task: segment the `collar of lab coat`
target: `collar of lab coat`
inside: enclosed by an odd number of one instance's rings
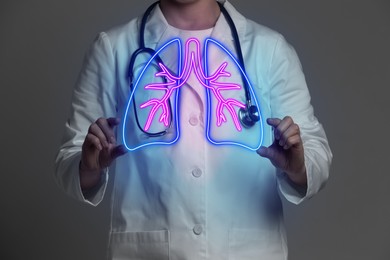
[[[148,19],[147,24],[145,30],[145,45],[150,47],[155,48],[176,37],[179,35],[179,29],[173,27],[169,25],[162,12],[158,5],[156,6]],[[211,37],[218,40],[223,42],[229,46],[225,46],[230,48],[234,46],[232,34],[230,33],[226,33],[226,28],[230,28],[222,12],[219,17],[211,34]],[[228,1],[224,0],[217,0],[222,3],[232,18],[235,24],[239,37],[240,41],[242,41],[245,34],[246,24],[246,18],[239,13]]]

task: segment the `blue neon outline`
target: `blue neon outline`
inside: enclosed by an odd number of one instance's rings
[[[243,70],[242,67],[230,51],[219,42],[211,38],[207,38],[204,42],[204,57],[203,61],[204,74],[208,76],[207,56],[208,52],[207,45],[211,42],[215,44],[231,57],[230,58],[235,62],[248,84],[250,92],[254,100],[254,102],[259,111],[260,121],[259,119],[260,129],[260,140],[257,146],[253,148],[253,147],[238,142],[230,141],[216,141],[212,139],[210,135],[211,127],[210,128],[211,120],[211,103],[210,90],[206,88],[207,109],[206,118],[206,137],[209,142],[215,145],[235,145],[254,151],[258,150],[263,143],[264,135],[264,130],[263,119],[258,101],[254,92],[252,85]],[[174,117],[176,121],[176,128],[177,136],[173,141],[169,142],[158,141],[146,143],[132,148],[127,145],[125,136],[126,120],[134,94],[137,89],[139,82],[146,70],[154,59],[161,51],[174,42],[177,42],[179,47],[178,52],[179,59],[178,60],[178,75],[181,75],[182,65],[182,43],[180,38],[174,38],[166,43],[156,51],[156,52],[149,60],[146,64],[138,77],[128,101],[125,113],[123,118],[122,137],[123,143],[129,151],[134,151],[141,148],[152,145],[170,145],[176,143],[180,137],[180,114],[178,108],[180,104],[179,99],[180,89],[177,90],[175,96]],[[205,84],[209,84],[208,79]]]
[[[125,134],[126,124],[128,112],[131,107],[131,102],[136,91],[140,80],[150,64],[159,53],[173,42],[178,42],[178,58],[179,56],[178,63],[179,61],[178,68],[178,74],[180,75],[182,67],[182,43],[180,38],[174,38],[166,43],[156,51],[154,55],[148,61],[141,72],[135,84],[134,83],[134,88],[129,98],[123,120],[122,135],[122,139],[123,143],[127,150],[132,151],[148,146],[153,145],[169,145],[173,144],[178,141],[180,135],[180,131],[179,127],[180,123],[179,118],[179,113],[177,108],[179,99],[179,91],[176,91],[175,98],[175,108],[174,114],[175,118],[174,123],[176,120],[176,129],[177,135],[174,140],[170,142],[166,142],[160,141],[150,142],[137,146],[133,148],[129,147],[126,141]]]
[[[210,134],[211,128],[210,129],[211,115],[212,111],[211,110],[211,103],[210,90],[206,89],[207,96],[207,100],[206,127],[206,136],[209,141],[210,142],[215,145],[236,145],[254,151],[258,150],[261,146],[263,142],[264,136],[264,132],[263,119],[258,101],[254,92],[251,84],[247,76],[244,72],[241,65],[239,63],[229,50],[217,41],[211,38],[206,38],[204,45],[204,72],[207,77],[208,75],[207,57],[208,51],[207,44],[210,42],[214,43],[229,55],[230,57],[236,64],[239,68],[242,74],[245,78],[248,84],[251,94],[254,99],[256,107],[258,108],[260,119],[259,121],[260,125],[260,140],[257,146],[253,148],[253,147],[246,145],[242,143],[231,141],[216,141],[211,138]],[[209,84],[208,80],[205,84]]]

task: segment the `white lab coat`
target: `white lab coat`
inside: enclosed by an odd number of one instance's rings
[[[184,106],[181,115],[181,139],[173,146],[155,146],[128,153],[120,158],[108,169],[104,171],[101,184],[94,190],[85,195],[81,192],[78,174],[81,147],[90,124],[100,117],[122,117],[127,104],[130,91],[126,75],[130,56],[138,46],[138,28],[140,19],[136,19],[122,26],[100,33],[86,56],[85,62],[74,92],[71,115],[66,124],[64,141],[56,160],[56,180],[65,191],[76,199],[96,206],[103,198],[109,176],[114,178],[114,188],[112,196],[112,213],[108,257],[114,259],[241,259],[257,259],[278,260],[287,259],[287,250],[280,194],[293,203],[297,204],[317,193],[327,180],[330,162],[332,157],[323,128],[314,116],[309,94],[298,58],[293,49],[280,34],[246,19],[234,9],[230,3],[224,2],[236,25],[243,53],[248,76],[254,86],[256,95],[261,98],[263,118],[291,116],[300,127],[304,145],[308,184],[306,193],[288,182],[285,174],[275,169],[270,162],[252,151],[235,146],[214,146],[204,139],[204,106],[201,102]],[[177,35],[178,31],[168,25],[158,6],[149,17],[145,33],[146,46],[156,49]],[[221,14],[210,37],[218,40],[230,49],[234,50],[233,40],[225,18]],[[264,145],[272,144],[272,135],[266,127]],[[117,129],[118,143],[122,142],[120,137],[122,126]],[[139,135],[133,135],[135,139],[146,137]]]

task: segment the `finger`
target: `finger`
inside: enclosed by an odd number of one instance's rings
[[[276,140],[280,140],[284,132],[294,123],[291,117],[287,116],[278,124],[278,125],[274,130],[274,136]]]
[[[283,132],[279,141],[279,145],[283,147],[284,147],[287,142],[287,141],[290,137],[295,135],[299,135],[300,132],[299,127],[297,124],[292,124]]]
[[[105,135],[102,130],[100,126],[96,123],[93,123],[90,127],[88,131],[88,133],[90,133],[99,138],[101,145],[102,143],[103,148],[108,148],[108,142]]]
[[[109,124],[108,120],[104,118],[99,118],[96,122],[96,123],[100,128],[104,135],[107,142],[114,143],[116,142],[115,137],[115,136],[114,132],[112,128]],[[109,121],[113,121],[115,120],[111,120]]]
[[[116,126],[120,123],[120,118],[112,117],[111,118],[107,118],[107,121],[110,127],[112,128]]]
[[[126,147],[122,145],[119,145],[117,146],[113,149],[111,153],[111,157],[113,160],[120,156],[121,156],[127,153],[127,151]]]
[[[85,139],[84,145],[87,147],[93,147],[98,150],[100,151],[104,148],[102,146],[99,138],[91,133],[88,133]]]
[[[293,146],[297,145],[301,143],[301,138],[299,134],[295,135],[294,135],[290,137],[289,137],[287,141],[283,147],[285,150],[289,149]]]
[[[268,124],[273,127],[276,128],[279,124],[281,121],[281,119],[277,118],[268,118],[267,120],[267,124]]]

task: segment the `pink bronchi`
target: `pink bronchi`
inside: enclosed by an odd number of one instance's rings
[[[200,50],[200,42],[195,38],[190,38],[186,41],[185,48],[184,67],[180,76],[175,76],[161,63],[158,64],[161,70],[161,71],[155,74],[156,77],[165,77],[167,82],[161,83],[147,84],[144,89],[153,90],[162,90],[166,92],[161,99],[154,98],[149,100],[141,105],[140,108],[152,107],[144,127],[144,131],[148,131],[157,112],[161,107],[162,111],[158,121],[162,123],[167,127],[169,125],[170,115],[168,101],[174,90],[178,89],[186,83],[192,72],[194,73],[199,83],[210,90],[217,100],[216,112],[217,126],[221,126],[223,122],[227,122],[227,119],[223,111],[226,108],[230,114],[237,130],[240,131],[242,130],[237,114],[235,111],[234,106],[245,108],[246,105],[232,98],[225,99],[222,95],[221,91],[234,90],[242,89],[240,85],[231,83],[221,83],[216,81],[222,77],[229,77],[232,75],[224,69],[228,66],[227,62],[222,63],[216,71],[215,73],[210,76],[206,76],[201,66],[202,62]],[[190,51],[190,44],[195,43],[195,50]]]

